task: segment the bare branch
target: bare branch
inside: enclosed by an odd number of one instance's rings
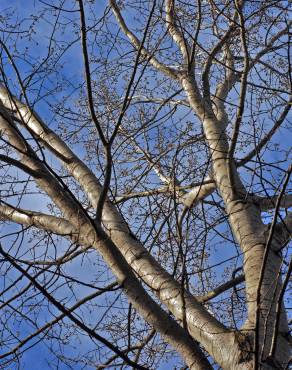
[[[49,329],[67,316],[66,313],[62,313],[62,314],[58,316],[54,319],[48,322],[33,333],[22,339],[18,345],[14,347],[11,351],[1,354],[0,355],[0,359],[10,356],[17,353],[17,351],[27,343],[44,332]],[[116,288],[117,284],[116,282],[110,284],[106,287],[101,290],[97,290],[97,291],[86,296],[71,307],[67,311],[71,313],[81,306],[87,302],[94,299],[99,296],[103,294],[109,290]]]
[[[265,137],[261,139],[261,140],[254,149],[243,158],[238,161],[237,164],[238,166],[242,166],[246,164],[249,161],[256,155],[260,153],[260,152],[268,142],[269,142],[273,135],[274,135],[285,120],[291,108],[292,98],[292,97],[291,97],[280,116],[276,121],[273,126],[265,136]]]
[[[122,16],[119,8],[115,0],[109,0],[109,2],[112,8],[114,14],[120,27],[123,31],[124,33],[129,39],[136,49],[139,49],[141,44],[139,40],[130,30],[127,26]],[[141,50],[142,57],[143,56],[148,59],[151,64],[161,72],[173,78],[177,79],[179,75],[177,71],[166,65],[158,61],[153,55],[151,55],[153,54],[143,47]]]
[[[245,278],[244,275],[241,275],[237,277],[215,288],[214,290],[210,291],[206,294],[201,296],[197,296],[197,298],[201,303],[207,302],[212,299],[223,293],[233,287],[243,282],[244,282]]]
[[[184,58],[185,62],[185,63],[189,63],[190,59],[190,48],[186,39],[176,23],[175,6],[175,0],[166,0],[165,4],[166,18],[166,22],[168,29],[169,32],[173,39],[177,44]]]
[[[38,212],[35,212],[14,207],[6,203],[0,202],[0,214],[3,219],[15,222],[22,225],[34,226],[47,231],[52,232],[58,235],[67,236],[74,239],[78,238],[78,234],[72,224],[66,220],[66,219]]]

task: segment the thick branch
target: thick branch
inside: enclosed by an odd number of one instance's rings
[[[225,71],[226,75],[224,81],[218,84],[217,86],[215,95],[213,99],[213,102],[215,106],[215,110],[218,121],[222,122],[226,127],[229,119],[225,106],[225,102],[228,95],[231,90],[239,79],[239,74],[235,73],[234,66],[234,59],[230,49],[227,44],[226,49],[226,66]]]
[[[55,178],[36,158],[32,158],[27,155],[23,155],[25,164],[37,170],[40,176],[36,180],[37,184],[45,191],[84,238],[88,238],[90,242],[100,253],[122,286],[130,301],[145,319],[149,323],[182,355],[187,364],[195,369],[209,368],[208,362],[199,348],[188,335],[146,292],[132,271],[133,268],[141,278],[154,289],[162,301],[181,318],[183,304],[180,292],[180,286],[148,253],[139,242],[134,239],[129,233],[129,229],[111,203],[107,199],[104,209],[104,224],[110,227],[109,233],[114,241],[112,241],[100,226],[94,224],[84,211],[81,206],[67,189],[63,189]],[[55,134],[49,131],[49,150],[53,146],[53,151],[56,155],[61,148],[61,159],[66,158],[65,164],[70,172],[78,173],[77,179],[81,179],[81,184],[88,190],[94,185],[94,193],[89,192],[95,208],[102,188],[95,177],[80,160],[74,161],[75,156]],[[209,330],[213,333],[215,327],[220,326],[220,332],[228,332],[189,295],[191,310],[191,318],[193,322],[193,315],[201,316],[203,320],[198,329],[197,325],[193,328],[196,334],[201,336],[201,324],[211,323]],[[45,143],[47,143],[46,129],[42,125],[38,119],[30,114],[27,124],[35,134],[42,137]],[[12,127],[13,123],[2,119],[1,123],[10,139],[20,146],[23,151],[28,148],[17,135],[16,131]],[[13,101],[23,109],[28,109],[19,102]],[[117,218],[114,223],[112,219],[113,215]],[[68,161],[65,154],[69,154],[69,161]],[[176,289],[171,291],[173,284]],[[118,232],[122,226],[122,233]],[[145,261],[149,267],[148,272]],[[178,332],[180,340],[177,340]],[[111,218],[107,221],[106,216]],[[116,248],[118,244],[120,251]],[[140,258],[145,255],[145,259]]]
[[[184,315],[187,319],[188,329],[194,338],[212,351],[216,348],[220,357],[222,356],[223,335],[228,343],[232,334],[205,309],[186,291],[184,300],[181,296],[181,287],[170,274],[166,272],[131,233],[127,225],[113,204],[107,199],[104,205],[102,221],[108,234],[126,260],[128,264],[147,285],[152,288],[159,298],[171,311],[177,319],[182,320]],[[25,122],[35,134],[41,138],[43,142],[63,163],[69,172],[81,185],[90,199],[92,205],[95,209],[101,190],[101,186],[92,172],[74,154],[56,134],[49,130],[37,115],[30,114],[25,116]],[[119,268],[121,262],[113,265],[112,259],[117,259],[110,254],[118,252],[113,249],[104,246],[111,241],[104,235],[104,243],[99,243],[98,248],[108,264],[116,275],[122,274],[114,270]],[[73,208],[70,212],[69,218],[75,226],[83,222],[80,212]],[[0,89],[0,97],[6,106],[11,109],[11,102],[5,89]],[[25,112],[29,109],[13,98],[13,103]],[[149,297],[138,301],[144,306]],[[90,227],[84,234],[93,235]],[[210,336],[215,339],[211,344]],[[157,316],[153,322],[158,321]],[[141,312],[141,307],[136,308]],[[122,276],[126,277],[123,271]]]
[[[259,205],[261,211],[266,211],[275,208],[277,200],[279,196],[278,195],[274,195],[274,196],[262,198],[263,197],[252,196],[251,195],[250,200],[255,202],[255,203]],[[280,202],[279,207],[282,208],[287,208],[285,209],[292,207],[292,194],[284,194],[281,199]]]
[[[10,205],[0,202],[0,217],[6,220],[12,221],[22,225],[33,226],[58,235],[64,236],[68,236],[71,238],[78,238],[78,234],[76,230],[72,224],[65,219],[38,212],[35,212],[14,207]]]
[[[179,202],[180,200],[185,206],[189,208],[193,207],[208,196],[213,193],[213,192],[216,188],[216,185],[211,178],[212,177],[207,177],[202,183],[194,187],[187,193],[183,196],[179,198]]]

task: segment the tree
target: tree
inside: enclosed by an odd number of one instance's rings
[[[114,1],[57,0],[28,2],[28,8],[3,6],[1,20],[1,88],[0,92],[1,168],[1,194],[0,213],[2,221],[1,253],[1,368],[30,368],[33,350],[44,350],[38,361],[48,359],[47,368],[85,369],[127,366],[138,369],[186,366],[191,369],[288,369],[290,361],[289,302],[289,281],[292,268],[290,242],[292,228],[291,149],[288,137],[291,126],[288,117],[291,106],[291,78],[289,1],[198,0]]]

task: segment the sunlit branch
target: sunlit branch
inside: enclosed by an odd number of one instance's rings
[[[66,219],[42,213],[25,210],[15,207],[1,201],[0,206],[0,214],[3,219],[15,222],[22,225],[30,226],[34,226],[47,231],[52,232],[58,234],[56,235],[68,236],[73,239],[78,238],[78,233],[72,224],[66,220]]]
[[[191,55],[190,48],[188,44],[188,42],[179,28],[176,21],[175,6],[175,0],[166,0],[165,2],[166,20],[166,24],[168,28],[168,31],[178,46],[184,58],[185,63],[189,63]]]
[[[52,174],[44,165],[35,158],[25,157],[27,164],[38,169],[41,175],[35,182],[44,190],[72,223],[90,242],[101,254],[112,269],[118,281],[122,285],[134,307],[139,307],[139,311],[168,341],[172,345],[179,351],[183,348],[187,364],[199,361],[198,366],[208,366],[208,362],[199,347],[195,346],[193,341],[179,326],[145,291],[131,270],[133,269],[150,284],[163,303],[170,307],[177,315],[181,315],[180,305],[175,294],[171,298],[164,289],[165,283],[173,286],[175,291],[180,289],[179,285],[152,257],[137,240],[133,238],[124,222],[109,202],[105,206],[105,212],[110,212],[109,226],[113,222],[111,216],[115,217],[114,221],[118,220],[118,227],[115,231],[111,229],[110,233],[114,240],[113,242],[100,226],[95,224],[75,197],[64,184],[60,185],[61,179]],[[49,143],[48,148],[56,146],[55,153],[61,151],[61,158],[66,158],[65,163],[72,172],[72,162],[74,170],[78,172],[81,161],[77,161],[77,166],[75,166],[73,153],[69,158],[73,157],[73,161],[67,160],[66,155],[71,154],[69,150],[54,133],[49,131]],[[190,312],[195,315],[200,315],[204,318],[207,313],[189,294]],[[86,167],[81,165],[81,170],[85,171],[89,178],[82,179],[81,184],[86,180],[86,184],[91,187],[92,183],[88,182],[92,176],[95,191],[100,192],[100,186],[97,180]],[[28,123],[43,137],[43,141],[46,142],[46,133],[39,120],[33,117],[33,122],[29,119]],[[226,331],[223,325],[211,316],[204,319],[213,326],[219,327],[221,331]],[[17,141],[16,134],[8,125],[4,127],[9,131],[11,138]],[[177,331],[181,331],[181,343],[177,343]],[[148,265],[150,274],[145,275],[145,261]],[[201,330],[194,327],[194,332],[201,337]],[[155,274],[156,280],[151,279]],[[122,230],[126,227],[126,233]],[[99,196],[94,199],[95,203]]]
[[[127,26],[122,16],[119,8],[115,0],[109,0],[109,2],[111,6],[118,23],[121,28],[126,36],[127,36],[135,47],[137,49],[141,48],[140,47],[141,43],[137,37],[130,30]],[[160,62],[152,55],[150,51],[143,47],[141,50],[142,55],[149,60],[152,65],[160,71],[173,78],[178,78],[178,72],[170,67]]]
[[[216,187],[213,178],[207,178],[200,183],[195,183],[188,185],[176,185],[175,188],[178,191],[182,191],[191,190],[187,192],[182,196],[177,199],[177,201],[182,203],[186,205],[191,205],[194,199],[203,199],[196,194],[201,191],[203,198],[205,193],[206,195],[210,186],[214,191]],[[157,194],[167,194],[167,193],[171,194],[171,189],[167,186],[163,187],[139,192],[132,192],[128,194],[121,194],[116,197],[116,203],[120,203],[133,198],[145,197]]]
[[[243,282],[244,282],[245,278],[244,275],[241,275],[217,287],[213,290],[201,296],[197,296],[197,298],[201,303],[207,302],[212,299],[223,293],[233,287]]]
[[[234,32],[236,28],[236,24],[235,23],[237,16],[237,14],[235,14],[234,19],[232,23],[229,27],[228,29],[218,43],[214,46],[209,54],[204,66],[203,73],[202,72],[203,89],[204,97],[209,103],[211,106],[210,91],[210,84],[209,77],[211,67],[215,57],[222,49]]]
[[[96,246],[101,253],[106,255],[109,261],[112,257],[111,253],[115,253],[117,247],[131,267],[144,282],[154,290],[161,301],[171,310],[179,320],[182,316],[182,312],[181,308],[183,304],[180,294],[181,289],[180,284],[176,282],[170,274],[164,270],[160,264],[155,260],[138,240],[132,236],[127,225],[108,199],[105,204],[103,218],[103,224],[113,240],[113,244],[110,240],[101,241],[92,229],[92,225],[74,200],[68,202],[63,190],[57,190],[58,185],[50,174],[50,180],[46,177],[44,185],[49,194],[70,220],[75,226],[83,224],[83,233],[91,238],[91,244]],[[90,199],[94,208],[99,197],[101,189],[99,182],[89,169],[79,160],[59,137],[46,127],[42,120],[35,114],[30,114],[26,122],[34,133],[41,138],[43,142],[64,164],[68,170],[80,183],[86,192]],[[190,332],[197,338],[204,342],[205,333],[208,330],[224,333],[229,334],[228,330],[205,310],[188,292],[184,301],[187,302],[187,316],[190,323]],[[9,108],[11,103],[9,98],[6,98],[6,92],[4,87],[0,91],[2,100]],[[120,274],[125,267],[120,262],[112,266],[117,268],[116,274]],[[28,109],[14,98],[13,103],[18,105],[19,109],[24,109],[24,112]],[[193,326],[192,322],[196,322],[198,317],[202,318],[199,326]],[[167,286],[173,292],[169,297]],[[189,352],[192,359],[194,349]],[[200,326],[204,326],[205,330],[203,333]],[[173,336],[172,332],[168,331],[169,336]],[[48,190],[45,184],[50,184]],[[141,287],[140,289],[140,296],[142,297]],[[185,336],[182,336],[182,340],[185,340]],[[99,235],[104,232],[100,230]],[[120,259],[120,256],[113,257]],[[107,242],[111,245],[106,246]],[[147,274],[144,273],[146,268]],[[108,265],[112,265],[111,261]],[[124,271],[122,275],[124,279]],[[211,327],[208,329],[206,325]]]

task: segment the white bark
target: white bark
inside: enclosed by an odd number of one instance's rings
[[[261,296],[259,312],[257,298],[258,286],[267,239],[265,233],[265,227],[260,216],[260,209],[252,203],[248,204],[241,195],[246,193],[244,189],[234,165],[232,167],[234,183],[230,182],[228,157],[228,144],[225,129],[225,124],[217,120],[212,111],[208,110],[202,103],[201,98],[191,77],[186,77],[182,79],[182,84],[188,96],[190,104],[201,118],[207,141],[211,151],[214,177],[219,191],[224,201],[232,230],[244,254],[244,269],[246,285],[246,290],[248,310],[248,321],[244,324],[243,330],[256,328],[256,315],[260,314],[264,322],[268,313],[275,318],[276,312],[276,304],[281,286],[281,282],[278,276],[281,263],[281,257],[272,252],[270,253],[264,269],[264,273],[263,282],[260,288],[260,296]],[[290,347],[288,341],[279,336],[278,352],[275,359],[284,367],[289,359],[290,353]],[[260,347],[264,341],[267,337],[266,348],[269,348],[270,344],[271,333],[269,330],[264,334],[264,325],[262,322],[259,327],[260,333]],[[284,336],[288,331],[287,320],[283,312],[282,319],[282,325],[281,329]],[[275,294],[271,302],[271,292]],[[275,281],[277,287],[274,291]],[[267,352],[265,352],[264,357],[267,356]]]
[[[220,363],[224,363],[226,355],[229,359],[230,353],[224,352],[223,348],[228,347],[233,348],[234,341],[233,334],[228,330],[219,322],[193,297],[188,292],[184,292],[184,299],[183,297],[180,284],[175,281],[171,275],[166,272],[148,252],[138,240],[132,236],[128,227],[123,219],[108,198],[104,204],[102,221],[107,233],[115,244],[129,265],[135,272],[147,285],[151,287],[160,300],[173,314],[177,319],[182,321],[185,316],[190,334],[192,334],[193,338],[203,344],[206,349],[215,353]],[[47,148],[60,159],[68,171],[80,184],[88,196],[93,207],[96,208],[101,190],[101,186],[96,178],[90,170],[81,162],[58,136],[48,129],[38,116],[32,112],[23,104],[14,98],[12,103],[3,87],[0,91],[0,98],[6,107],[12,109],[14,104],[22,114],[23,123],[27,125],[42,141]],[[72,210],[67,214],[67,218],[71,220],[77,212]],[[75,220],[78,224],[85,221]]]
[[[63,213],[66,220],[70,220],[70,224],[74,226],[75,230],[74,234],[81,235],[83,240],[87,239],[90,243],[102,256],[124,290],[132,304],[144,318],[148,322],[181,354],[190,368],[195,369],[204,369],[210,367],[200,349],[187,334],[144,290],[132,271],[134,262],[133,260],[133,252],[127,253],[125,257],[130,258],[133,263],[127,263],[116,246],[115,241],[125,243],[132,241],[132,238],[127,234],[126,240],[117,240],[120,235],[117,229],[111,231],[118,232],[116,240],[109,238],[101,227],[93,224],[78,205],[73,197],[61,187],[56,179],[51,175],[40,161],[33,154],[29,146],[13,126],[14,125],[7,114],[6,118],[0,117],[0,128],[3,134],[7,137],[9,141],[18,151],[21,156],[21,162],[39,175],[35,180],[39,187],[46,192]],[[28,216],[19,211],[17,212],[6,211],[6,217],[14,218],[18,221],[29,222]],[[31,130],[36,129],[41,129],[39,134],[45,141],[46,137],[45,133],[34,117],[34,121],[31,124]],[[51,132],[49,136],[52,140],[51,145],[58,143],[61,146],[61,140]],[[29,116],[28,120],[31,122],[31,115],[28,116],[27,107],[19,105],[24,118]],[[176,296],[171,298],[165,293],[166,298],[175,302],[179,299]],[[127,245],[123,244],[121,250],[129,252]],[[194,307],[200,314],[202,309],[198,304]],[[164,286],[157,289],[163,293]],[[73,164],[74,171],[78,172],[77,167]],[[176,292],[176,294],[180,294],[179,287]],[[4,103],[11,102],[8,99]],[[134,256],[134,258],[139,258],[139,256]],[[165,272],[166,276],[171,276]],[[207,322],[208,317],[204,318]],[[150,255],[147,260],[151,259]],[[94,200],[97,202],[98,198]]]

